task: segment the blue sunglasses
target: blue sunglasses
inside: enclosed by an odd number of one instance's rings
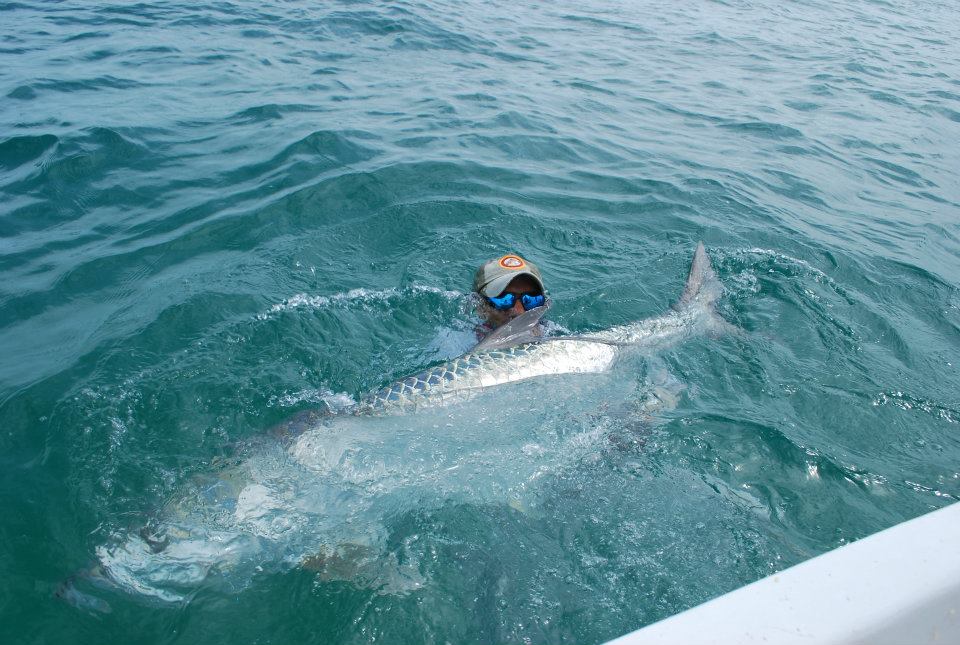
[[[542,294],[523,294],[519,296],[510,292],[503,295],[496,297],[487,297],[488,302],[497,310],[504,311],[513,308],[518,298],[518,296],[524,310],[527,311],[543,305],[546,297]]]

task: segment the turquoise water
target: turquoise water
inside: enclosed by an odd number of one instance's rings
[[[0,492],[0,638],[4,643],[602,642],[830,549],[949,503],[960,497],[960,180],[960,15],[952,2],[782,2],[694,2],[674,9],[655,3],[331,3],[0,3]],[[70,605],[55,596],[63,580],[165,510],[232,455],[268,462],[275,449],[262,433],[303,409],[343,407],[366,391],[460,352],[470,345],[469,284],[479,261],[516,250],[540,265],[555,303],[550,318],[561,331],[586,332],[660,314],[678,297],[696,240],[704,240],[726,291],[719,310],[745,333],[690,341],[631,361],[600,379],[562,379],[504,389],[452,411],[335,436],[358,455],[350,482],[337,470],[331,509],[351,516],[355,534],[341,540],[320,522],[301,527],[287,552],[265,552],[252,570],[215,573],[193,586],[184,602],[162,603],[112,588],[96,591],[109,608]],[[318,544],[364,543],[363,567],[303,566]],[[640,422],[629,414],[665,381],[677,398]],[[298,495],[309,497],[315,481],[300,473]]]

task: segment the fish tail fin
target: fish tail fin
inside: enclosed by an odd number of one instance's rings
[[[692,311],[703,316],[710,330],[716,333],[723,333],[739,331],[737,327],[724,320],[717,312],[716,303],[723,292],[723,288],[712,266],[711,261],[701,240],[697,245],[683,292],[673,308],[677,311]]]

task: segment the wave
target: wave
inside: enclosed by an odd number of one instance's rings
[[[893,405],[908,412],[914,410],[928,414],[935,418],[940,419],[952,424],[960,423],[960,410],[955,409],[926,398],[912,396],[898,390],[882,391],[871,403],[875,406]]]

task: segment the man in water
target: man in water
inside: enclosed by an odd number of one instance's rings
[[[478,296],[477,312],[483,321],[476,329],[478,340],[482,340],[488,334],[526,311],[542,306],[546,303],[545,291],[540,273],[537,267],[516,254],[509,254],[486,262],[477,270],[474,281],[474,291]]]

